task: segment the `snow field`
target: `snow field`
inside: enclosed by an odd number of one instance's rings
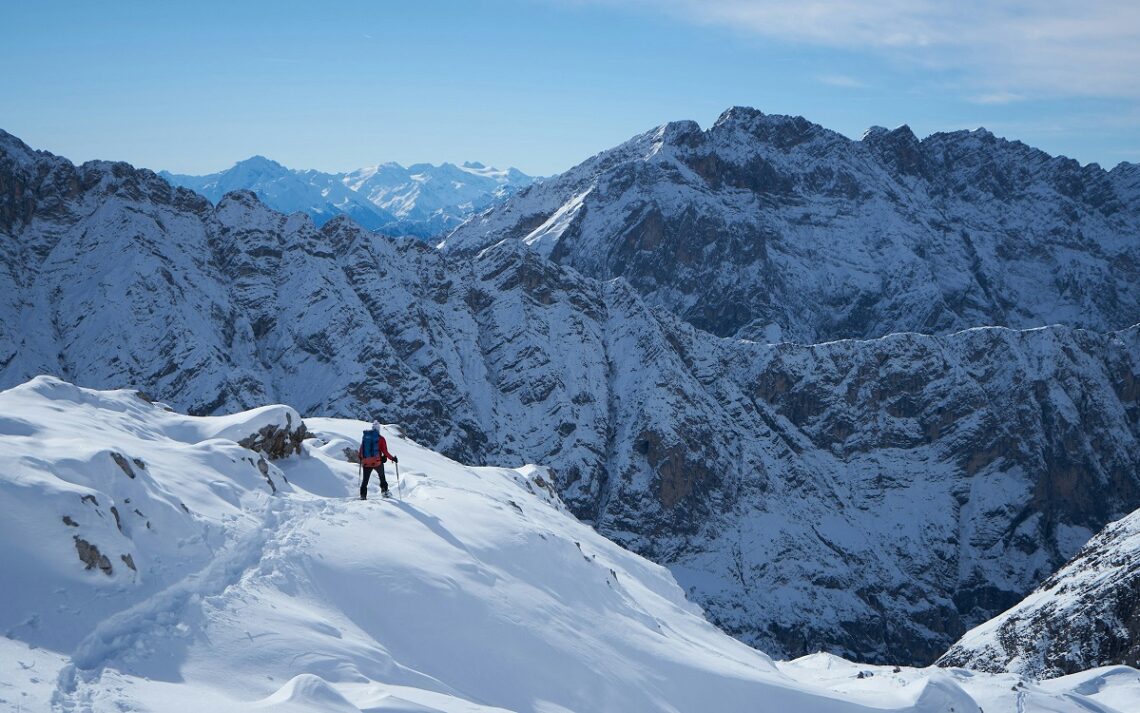
[[[596,712],[601,711],[910,711],[925,713],[984,710],[1124,711],[1140,709],[1140,673],[1128,668],[1109,669],[1029,687],[1014,676],[973,675],[966,672],[866,667],[823,655],[780,664],[719,632],[689,603],[667,570],[619,547],[571,517],[549,486],[551,473],[536,465],[515,469],[466,467],[403,438],[398,427],[384,427],[390,450],[400,458],[399,489],[392,463],[386,467],[394,498],[380,501],[374,479],[370,501],[358,501],[356,466],[345,461],[366,423],[310,417],[304,453],[269,466],[276,495],[257,466],[259,457],[234,442],[269,424],[299,424],[297,413],[280,405],[220,418],[185,417],[143,400],[133,391],[97,392],[42,377],[0,395],[0,573],[0,709],[56,711],[466,711]],[[111,563],[110,572],[81,563],[75,537],[90,543]]]

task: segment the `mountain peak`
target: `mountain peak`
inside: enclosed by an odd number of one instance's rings
[[[0,129],[0,158],[8,157],[19,165],[24,166],[34,161],[37,156],[46,157],[53,156],[50,153],[33,149],[23,141],[14,135]]]
[[[738,124],[744,122],[750,122],[764,117],[766,115],[761,111],[752,107],[742,106],[734,106],[722,112],[714,124],[714,128],[723,124]]]
[[[693,146],[703,138],[703,131],[697,122],[690,120],[678,120],[669,122],[659,128],[658,138],[665,144],[676,146],[680,145]]]
[[[16,136],[0,128],[0,146],[7,148],[12,147],[17,148],[30,153],[32,150],[29,146]]]
[[[264,172],[268,171],[279,172],[288,172],[290,169],[279,163],[262,155],[254,155],[246,159],[236,162],[230,170],[255,170]]]
[[[225,193],[218,202],[216,207],[220,211],[233,206],[239,206],[244,209],[251,210],[266,207],[255,191],[248,189],[237,189]]]
[[[889,138],[896,141],[901,140],[909,142],[912,141],[917,142],[918,140],[912,129],[907,124],[903,124],[893,129],[888,129],[882,126],[876,125],[868,128],[861,137],[861,141],[876,141]]]
[[[861,142],[869,147],[874,154],[900,174],[913,176],[925,174],[927,167],[927,162],[922,150],[922,144],[907,124],[903,124],[891,130],[878,126],[870,127],[863,135]]]
[[[743,136],[758,140],[783,151],[829,133],[827,129],[800,116],[773,114],[765,114],[757,109],[737,106],[723,112],[714,125],[712,131],[729,134],[738,133]]]

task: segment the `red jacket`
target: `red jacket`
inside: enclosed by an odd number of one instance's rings
[[[363,456],[363,450],[362,445],[358,449],[358,458],[364,466],[368,466],[373,467],[382,465],[383,461],[380,457],[365,459]],[[394,456],[388,451],[385,438],[380,434],[379,441],[379,452],[385,457],[390,460],[394,460]]]

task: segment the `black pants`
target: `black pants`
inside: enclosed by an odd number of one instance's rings
[[[379,477],[382,493],[387,492],[388,488],[388,484],[386,480],[383,465],[378,467],[368,466],[362,466],[362,481],[360,489],[360,494],[361,498],[366,498],[367,494],[367,487],[372,473],[375,469]]]

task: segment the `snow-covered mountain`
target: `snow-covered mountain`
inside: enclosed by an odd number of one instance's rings
[[[1101,530],[1074,558],[1023,601],[998,617],[970,631],[940,659],[939,664],[993,672],[1008,671],[1035,678],[1057,676],[1095,668],[1103,662],[1129,662],[1140,665],[1140,510]]]
[[[742,639],[780,656],[828,650],[867,660],[929,663],[963,633],[1016,603],[1106,524],[1140,507],[1139,327],[1108,334],[1059,327],[1023,331],[987,327],[935,337],[901,333],[877,340],[773,345],[713,337],[648,304],[627,282],[592,280],[512,240],[472,256],[451,257],[415,240],[384,239],[340,217],[317,229],[305,216],[282,216],[246,192],[231,193],[216,205],[129,165],[94,162],[79,167],[0,135],[0,385],[14,385],[43,372],[102,389],[130,384],[193,413],[207,414],[285,402],[306,413],[361,417],[381,415],[433,449],[472,463],[549,465],[565,503],[609,537],[672,568],[679,581],[715,622]]]
[[[178,175],[163,171],[158,174],[175,185],[190,188],[216,204],[225,194],[239,190],[252,190],[265,203],[284,213],[302,212],[307,214],[319,225],[338,215],[346,214],[368,229],[377,230],[396,223],[396,216],[371,203],[364,197],[344,185],[340,176],[311,170],[293,170],[262,156],[255,156],[239,162],[226,171],[200,176]]]
[[[207,419],[183,416],[132,391],[97,392],[43,376],[0,394],[0,569],[5,575],[0,597],[0,703],[9,711],[258,711],[540,713],[793,710],[808,713],[932,713],[1010,710],[1110,713],[1140,711],[1140,670],[1108,667],[1040,684],[1006,674],[861,666],[822,654],[780,664],[717,631],[688,600],[667,571],[615,545],[569,515],[542,468],[471,468],[434,453],[387,426],[384,433],[400,463],[398,499],[356,500],[356,469],[344,456],[355,447],[364,422],[306,418],[284,405]],[[266,443],[278,444],[277,459],[269,459]]]
[[[555,260],[596,278],[624,277],[652,304],[663,306],[706,332],[764,340],[814,342],[843,338],[873,338],[900,331],[941,334],[989,324],[1023,329],[1057,323],[1105,331],[1127,327],[1140,319],[1140,167],[1123,163],[1111,171],[1048,154],[982,130],[935,134],[921,141],[906,126],[890,131],[875,127],[857,142],[798,117],[775,116],[739,106],[725,112],[707,132],[691,121],[670,123],[636,137],[518,195],[461,226],[444,241],[445,249],[471,253],[504,239],[519,240]]]
[[[498,170],[472,161],[459,166],[448,163],[439,165],[417,164],[405,168],[397,163],[387,163],[342,174],[290,169],[261,156],[254,156],[222,172],[201,176],[177,175],[164,171],[158,174],[175,185],[192,189],[216,204],[225,194],[239,190],[251,190],[267,205],[283,213],[304,212],[319,226],[338,215],[345,215],[366,228],[395,235],[411,235],[426,238],[451,230],[473,213],[501,200],[534,180],[516,169]]]
[[[429,164],[415,164],[405,168],[395,163],[387,163],[350,172],[339,177],[344,186],[365,197],[369,203],[395,215],[402,231],[389,228],[389,232],[405,233],[423,237],[437,236],[456,227],[474,213],[499,202],[524,187],[533,183],[535,179],[513,168],[502,170],[489,167],[477,162],[466,162],[460,166],[447,163],[436,166]]]

